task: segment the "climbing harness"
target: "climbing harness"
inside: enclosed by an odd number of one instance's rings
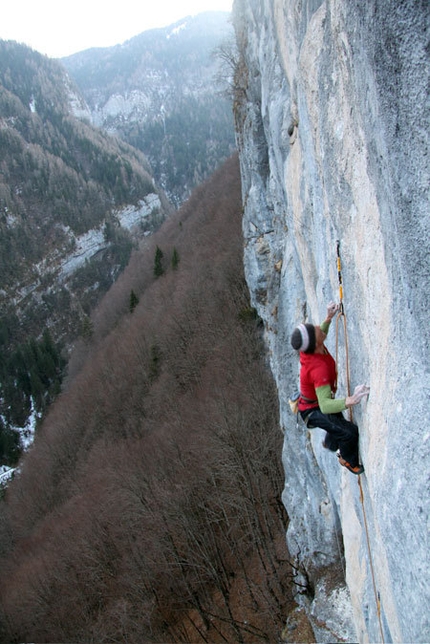
[[[336,379],[337,377],[339,346],[339,334],[340,318],[342,318],[343,324],[345,351],[346,385],[347,395],[350,396],[350,381],[349,358],[347,327],[347,323],[343,300],[343,288],[342,271],[340,253],[340,242],[338,239],[337,244],[337,267],[339,286],[339,312],[336,318]],[[380,596],[377,588],[368,526],[361,475],[358,475],[358,483],[366,538],[367,547],[369,558],[369,564],[372,580],[373,589],[375,597],[376,607],[382,643],[384,644],[384,634],[382,625]],[[352,407],[349,407],[349,420],[353,423],[353,416]],[[335,386],[338,386],[336,381]]]

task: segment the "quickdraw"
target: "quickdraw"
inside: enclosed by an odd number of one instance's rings
[[[343,300],[343,285],[341,268],[340,249],[340,242],[338,239],[337,244],[337,266],[339,286],[339,297],[340,313],[342,314],[344,313]]]
[[[339,312],[336,318],[336,373],[335,392],[337,389],[337,380],[339,348],[339,327],[340,319],[343,319],[344,338],[345,348],[346,381],[347,397],[351,395],[350,386],[349,355],[346,314],[345,313],[343,301],[343,287],[342,272],[340,254],[340,242],[338,239],[337,244],[337,267],[339,286]],[[352,406],[349,409],[349,420],[353,423],[353,417]]]

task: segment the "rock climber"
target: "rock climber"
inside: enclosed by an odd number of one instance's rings
[[[298,410],[308,429],[319,427],[327,432],[322,446],[332,451],[338,451],[339,463],[357,476],[365,471],[359,461],[358,442],[359,438],[357,426],[343,417],[342,411],[355,405],[368,395],[370,390],[368,386],[363,384],[356,387],[352,396],[340,399],[335,399],[337,377],[335,361],[328,351],[324,344],[332,320],[340,306],[331,301],[327,307],[327,317],[319,327],[308,323],[299,325],[293,332],[291,338],[291,343],[294,349],[300,352],[300,394],[298,402]]]

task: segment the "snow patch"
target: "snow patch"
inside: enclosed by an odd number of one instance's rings
[[[11,468],[4,465],[0,467],[0,487],[6,484],[13,476],[16,469],[17,468]]]
[[[79,268],[84,265],[86,261],[99,252],[105,249],[108,245],[104,237],[103,229],[93,229],[76,238],[76,247],[73,253],[62,261],[60,271],[60,279],[64,279]]]
[[[187,27],[187,22],[185,22],[180,25],[176,27],[168,34],[167,35],[167,39],[169,40],[172,36],[176,36],[177,35]]]
[[[18,225],[19,221],[18,217],[14,215],[7,212],[7,208],[5,208],[6,216],[6,223],[7,227],[12,228]]]
[[[158,194],[152,193],[147,195],[144,199],[139,201],[139,207],[130,206],[117,213],[117,217],[122,227],[130,231],[141,223],[146,218],[152,214],[157,209],[161,208],[161,204]]]
[[[19,427],[11,427],[11,429],[19,433],[21,446],[24,452],[28,451],[34,441],[36,425],[41,416],[36,411],[34,407],[34,403],[32,400],[32,406],[30,415],[27,420],[26,424],[23,428]],[[12,479],[15,474],[19,472],[19,467],[10,467],[6,465],[0,465],[0,487],[5,486]]]

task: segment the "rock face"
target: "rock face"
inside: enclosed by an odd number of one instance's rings
[[[235,117],[243,183],[245,267],[254,305],[264,320],[272,370],[278,386],[281,426],[284,431],[285,503],[290,519],[287,534],[288,547],[299,568],[307,591],[299,598],[311,618],[317,641],[424,642],[430,639],[428,615],[428,473],[429,327],[427,318],[429,273],[428,160],[428,8],[424,1],[354,0],[235,0],[233,12],[239,55],[236,67]],[[340,467],[334,454],[322,448],[322,430],[309,431],[291,414],[287,400],[298,386],[298,359],[289,342],[294,325],[305,320],[319,323],[325,316],[327,302],[340,299],[336,260],[337,240],[342,258],[343,294],[347,325],[351,387],[366,381],[372,391],[367,401],[354,408],[354,419],[360,427],[360,453],[366,472],[359,479]],[[343,328],[339,329],[339,397],[347,392]],[[326,346],[335,352],[335,329],[333,324]]]

